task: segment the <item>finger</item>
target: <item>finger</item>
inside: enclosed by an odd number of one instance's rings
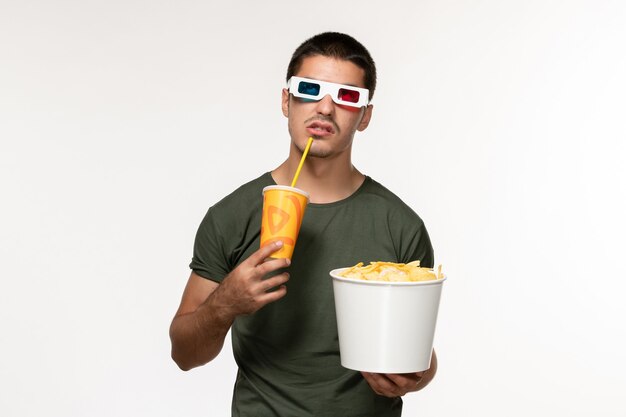
[[[397,385],[396,385],[389,379],[385,375],[376,373],[362,373],[372,388],[377,394],[389,397],[393,397],[400,396],[404,394]]]
[[[285,285],[281,285],[273,291],[269,292],[266,292],[261,295],[259,295],[256,299],[259,305],[259,308],[265,305],[278,300],[286,295],[287,289]]]
[[[280,269],[288,267],[290,264],[290,260],[287,258],[280,258],[276,259],[272,259],[265,262],[255,267],[257,275],[264,276],[269,273]]]
[[[386,377],[402,391],[405,393],[411,391],[417,391],[418,385],[422,378],[423,372],[417,372],[419,373],[395,374],[385,374],[385,378]]]
[[[364,378],[370,386],[373,391],[377,394],[382,395],[379,391],[379,387],[376,381],[372,375],[371,373],[363,372],[361,372]]]
[[[278,286],[285,284],[289,279],[289,275],[286,271],[285,273],[280,274],[270,278],[262,280],[259,284],[261,291],[268,291]]]
[[[422,378],[423,372],[419,372],[418,373],[414,373],[392,374],[385,374],[385,378],[386,377],[398,385],[408,382],[417,382]]]
[[[270,257],[271,254],[281,249],[283,245],[283,241],[276,241],[262,247],[252,254],[246,261],[251,263],[255,267],[263,263],[266,258]]]

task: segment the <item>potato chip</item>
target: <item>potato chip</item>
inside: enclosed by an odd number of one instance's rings
[[[353,266],[348,268],[339,275],[348,278],[375,281],[400,282],[411,282],[432,280],[444,278],[441,272],[441,265],[439,265],[437,273],[435,273],[432,268],[420,267],[420,261],[416,260],[406,264],[402,263],[382,262],[381,261],[373,262],[366,266],[361,262]]]

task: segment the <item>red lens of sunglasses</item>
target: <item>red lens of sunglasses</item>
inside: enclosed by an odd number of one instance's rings
[[[338,99],[344,101],[353,103],[357,103],[358,102],[360,97],[360,93],[358,91],[346,89],[344,88],[340,88],[338,92]]]

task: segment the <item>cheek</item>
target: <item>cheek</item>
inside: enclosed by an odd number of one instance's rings
[[[357,113],[361,111],[361,108],[358,108],[350,106],[342,105],[339,104],[336,106],[351,113]]]
[[[351,107],[346,106],[345,111],[341,111],[341,113],[337,113],[335,120],[339,125],[344,127],[344,129],[357,129],[361,122],[363,118],[363,114],[362,109]]]

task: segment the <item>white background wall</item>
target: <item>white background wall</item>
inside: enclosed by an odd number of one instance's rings
[[[425,219],[438,257],[447,272],[436,339],[441,371],[428,389],[405,397],[406,416],[624,416],[626,405],[618,397],[626,387],[624,304],[625,167],[626,55],[626,4],[621,1],[448,1],[379,2],[361,1],[275,2],[0,0],[0,416],[227,416],[235,370],[229,345],[211,365],[183,374],[169,358],[168,326],[186,281],[195,230],[208,207],[243,182],[277,166],[287,155],[289,137],[280,108],[280,91],[290,54],[306,37],[327,30],[345,31],[365,43],[378,63],[379,82],[372,125],[355,139],[355,165],[396,192]]]

